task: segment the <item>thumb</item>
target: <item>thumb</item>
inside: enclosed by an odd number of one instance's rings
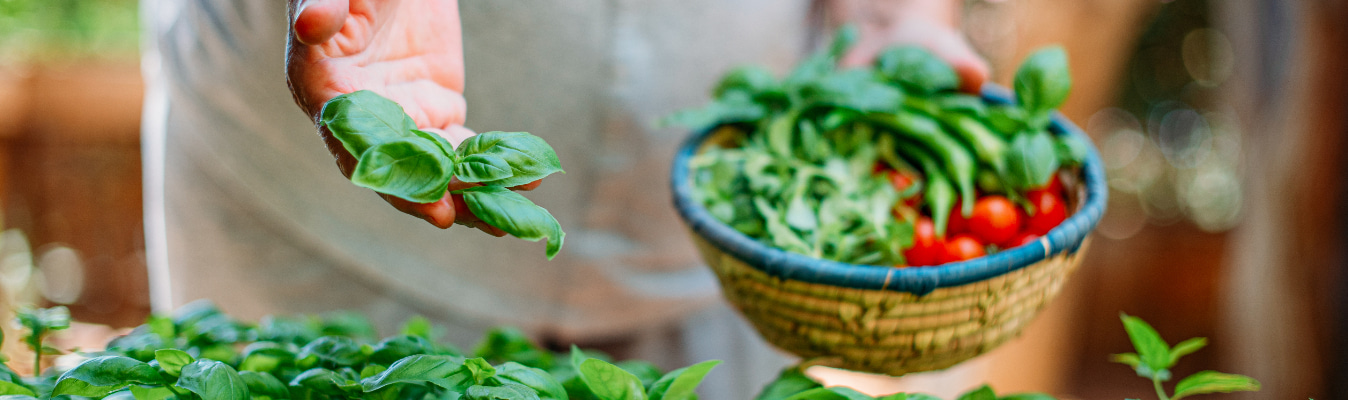
[[[318,45],[330,39],[340,31],[349,13],[349,0],[303,0],[299,7],[293,22],[293,27],[296,39],[300,42],[307,45]]]

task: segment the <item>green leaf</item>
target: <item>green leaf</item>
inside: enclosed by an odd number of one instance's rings
[[[495,376],[496,372],[495,368],[483,358],[471,358],[464,361],[464,368],[470,375],[475,382],[480,385],[484,383],[489,378]]]
[[[1056,136],[1055,149],[1061,164],[1071,166],[1079,165],[1085,162],[1089,152],[1089,146],[1081,140],[1078,136],[1070,135]]]
[[[916,46],[891,47],[878,55],[875,60],[876,69],[887,78],[908,90],[925,95],[930,95],[937,92],[957,89],[960,83],[959,77],[953,68],[948,63],[924,48]]]
[[[463,163],[468,163],[470,166],[457,168],[458,179],[464,182],[479,183],[486,185],[510,187],[527,184],[544,178],[554,173],[563,172],[554,149],[540,137],[524,132],[503,132],[495,131],[478,134],[462,142],[456,151]],[[509,166],[510,171],[496,171],[503,165]],[[501,165],[497,160],[505,161]]]
[[[602,400],[646,400],[645,389],[638,378],[632,374],[610,363],[591,358],[582,362],[577,370],[582,379],[594,394]]]
[[[72,395],[95,398],[102,397],[112,392],[134,384],[155,385],[162,383],[158,370],[147,364],[124,356],[100,356],[85,361],[60,376],[57,380],[51,396],[64,395]]]
[[[1122,353],[1120,354],[1115,354],[1110,356],[1110,361],[1127,365],[1136,369],[1142,362],[1139,356],[1134,353]]]
[[[434,329],[434,327],[430,320],[422,316],[414,316],[405,322],[401,330],[403,335],[418,337],[428,340],[434,340],[432,336]]]
[[[1262,387],[1255,379],[1242,375],[1222,373],[1214,371],[1202,371],[1189,376],[1180,381],[1175,388],[1175,393],[1171,400],[1177,400],[1190,395],[1210,393],[1229,393],[1239,391],[1258,391]]]
[[[432,344],[426,339],[420,336],[400,335],[387,338],[374,346],[373,351],[369,358],[371,362],[387,365],[408,356],[425,353],[431,348]]]
[[[242,371],[238,373],[252,396],[267,396],[273,399],[283,399],[291,397],[289,391],[284,383],[271,374],[251,371]]]
[[[477,385],[469,387],[464,394],[464,400],[539,400],[540,398],[537,392],[530,388],[523,385],[512,383],[506,383],[500,386],[487,386]]]
[[[493,154],[474,154],[462,158],[455,166],[455,176],[465,182],[480,182],[502,180],[513,176],[512,168],[506,160]]]
[[[988,385],[984,385],[971,391],[965,393],[958,397],[957,400],[996,400],[996,394]]]
[[[441,154],[453,161],[456,156],[453,144],[443,137],[438,134],[417,129],[410,130],[414,135],[432,142],[439,149]]]
[[[204,400],[249,400],[249,391],[247,385],[238,372],[228,365],[218,361],[202,359],[184,366],[181,371],[181,376],[175,385],[197,394]]]
[[[1057,108],[1064,102],[1070,91],[1072,83],[1066,52],[1061,46],[1051,46],[1033,52],[1018,68],[1013,83],[1016,97],[1020,105],[1032,114],[1045,114]]]
[[[1170,348],[1155,330],[1148,324],[1140,318],[1121,313],[1121,319],[1128,335],[1135,348],[1143,366],[1147,367],[1148,371],[1154,374],[1160,374],[1170,366]]]
[[[283,365],[287,365],[293,363],[295,359],[295,353],[292,349],[293,345],[288,348],[277,343],[271,342],[255,342],[246,346],[243,351],[243,360],[239,365],[239,370],[245,370],[267,372]]]
[[[652,384],[648,394],[649,400],[697,400],[695,390],[709,372],[721,362],[718,360],[709,360],[669,372]]]
[[[874,398],[847,387],[821,387],[794,394],[786,399],[788,400],[873,400]]]
[[[1060,166],[1052,137],[1045,131],[1020,132],[1012,141],[1007,154],[1007,183],[1017,189],[1025,190],[1046,185]]]
[[[731,70],[720,80],[713,92],[715,98],[725,97],[729,92],[740,91],[751,96],[755,94],[775,89],[780,84],[772,72],[762,66],[753,65],[737,67]]]
[[[731,91],[713,101],[702,108],[683,110],[674,113],[660,122],[662,126],[678,125],[694,130],[703,130],[721,124],[755,121],[762,118],[767,114],[768,110],[765,106],[755,101],[750,94],[739,91]]]
[[[148,387],[136,385],[132,385],[129,389],[133,396],[137,400],[163,400],[168,399],[174,396],[174,392],[170,389],[162,386],[154,387]]]
[[[355,185],[417,203],[432,203],[443,197],[455,166],[434,144],[420,139],[411,138],[386,141],[370,147],[360,158],[351,176],[351,180]]]
[[[816,105],[827,105],[862,112],[892,112],[903,104],[904,96],[899,90],[880,81],[878,76],[869,70],[853,69],[826,75],[815,81],[802,85],[800,89],[800,97],[808,103]]]
[[[1004,136],[1010,136],[1018,132],[1026,130],[1028,118],[1024,109],[1015,105],[996,105],[988,107],[987,121],[991,127]]]
[[[802,371],[797,365],[783,370],[775,380],[767,385],[755,398],[755,400],[783,400],[797,393],[809,390],[815,388],[822,387],[822,385],[806,375]]]
[[[301,350],[297,358],[302,359],[312,356],[323,362],[334,365],[343,366],[354,365],[365,360],[367,356],[362,350],[360,345],[350,338],[342,336],[323,336],[305,345]]]
[[[894,394],[878,397],[877,400],[909,400],[909,395],[906,393],[894,393]]]
[[[307,389],[323,394],[333,396],[343,396],[348,393],[343,387],[346,380],[336,372],[325,368],[313,368],[303,372],[296,376],[290,381],[289,386]]]
[[[1170,349],[1169,360],[1167,368],[1174,366],[1181,357],[1197,351],[1206,346],[1207,342],[1207,338],[1197,337],[1180,342]]]
[[[911,393],[907,395],[907,400],[942,400],[935,396],[923,393]]]
[[[553,365],[553,357],[551,353],[537,346],[530,338],[517,328],[509,327],[496,327],[487,332],[486,336],[481,340],[474,352],[475,356],[484,358],[497,363],[509,361],[517,362],[526,366],[545,369],[550,369]]]
[[[530,388],[535,391],[542,400],[568,400],[567,391],[562,384],[544,370],[533,368],[514,362],[506,362],[496,368],[496,378],[502,381],[516,383]]]
[[[639,379],[645,387],[649,387],[656,381],[662,377],[663,373],[660,369],[653,364],[649,362],[641,360],[626,360],[613,363],[617,366],[627,372],[631,373]]]
[[[998,398],[998,400],[1058,400],[1054,397],[1045,393],[1031,392],[1020,393],[1005,395]]]
[[[32,389],[29,388],[16,383],[5,381],[0,381],[0,396],[5,395],[15,395],[36,396]]]
[[[462,391],[470,382],[471,376],[461,369],[465,361],[462,357],[429,355],[414,355],[401,359],[394,363],[386,370],[379,374],[361,381],[362,388],[366,392],[371,392],[393,384],[404,383],[420,384],[425,383],[432,384],[451,391]]]
[[[400,105],[371,91],[364,90],[338,96],[326,102],[321,112],[320,123],[326,126],[351,154],[357,158],[362,158],[367,149],[385,142],[407,138],[413,135],[409,132],[416,128],[415,122],[406,114]]]
[[[160,349],[155,351],[155,358],[159,363],[160,367],[167,373],[175,377],[179,376],[182,367],[195,361],[193,357],[187,353],[176,349]]]
[[[523,196],[500,186],[481,186],[466,189],[462,192],[464,201],[472,213],[486,223],[521,239],[532,241],[547,239],[546,255],[550,260],[560,251],[565,235],[556,219],[545,209],[536,205]]]

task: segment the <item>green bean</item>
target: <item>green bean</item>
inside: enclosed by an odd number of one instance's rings
[[[899,152],[912,161],[916,162],[925,175],[926,190],[923,196],[931,213],[937,236],[944,237],[947,227],[949,217],[955,201],[955,190],[949,179],[944,173],[940,165],[927,154],[925,149],[911,144],[900,144],[895,146]],[[963,203],[973,203],[967,200]]]
[[[966,199],[962,203],[961,214],[967,217],[972,215],[974,199],[974,182],[977,170],[975,160],[962,144],[945,133],[939,123],[930,117],[908,110],[904,110],[894,114],[875,113],[870,116],[872,121],[882,126],[892,129],[901,138],[908,139],[926,147],[939,157],[947,174],[956,184],[961,198]]]
[[[1009,145],[994,133],[985,125],[976,118],[967,114],[956,112],[943,112],[939,118],[968,144],[969,144],[976,156],[984,163],[992,167],[997,174],[1004,174],[1006,170],[1006,152]]]

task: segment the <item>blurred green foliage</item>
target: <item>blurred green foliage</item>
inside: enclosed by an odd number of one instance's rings
[[[53,61],[94,58],[133,59],[137,57],[139,37],[137,0],[0,0],[0,62],[11,63]]]

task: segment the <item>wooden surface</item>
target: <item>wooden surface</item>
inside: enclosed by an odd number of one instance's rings
[[[0,74],[0,104],[17,105],[0,120],[0,197],[3,201],[4,228],[18,228],[27,234],[36,258],[61,245],[76,250],[84,266],[83,289],[78,300],[68,306],[77,320],[121,326],[138,325],[148,313],[148,292],[143,246],[139,125],[142,88],[138,65],[133,64],[42,66]]]

